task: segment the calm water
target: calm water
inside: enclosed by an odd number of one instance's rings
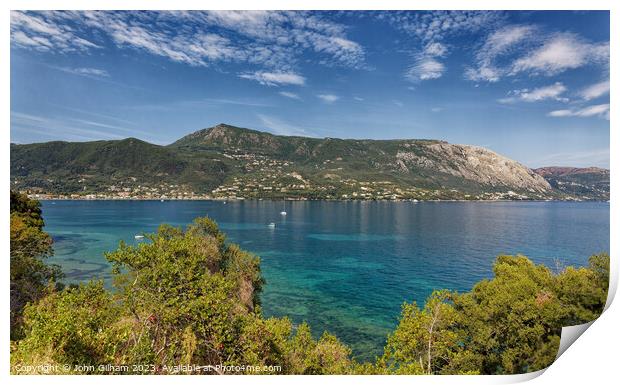
[[[474,283],[491,275],[491,265],[496,255],[521,253],[540,263],[555,267],[558,260],[565,265],[585,265],[590,254],[609,250],[609,203],[527,202],[412,203],[408,202],[285,202],[251,201],[227,203],[199,201],[45,201],[43,207],[46,229],[55,239],[55,255],[50,261],[61,265],[70,282],[98,277],[110,280],[110,270],[102,252],[115,249],[121,239],[133,245],[135,234],[154,231],[159,224],[185,225],[195,217],[207,215],[216,220],[231,240],[260,256],[263,275],[267,282],[262,295],[263,310],[267,316],[287,316],[295,322],[308,321],[316,335],[328,330],[350,345],[358,357],[365,359],[381,354],[387,333],[395,327],[402,302],[415,300],[421,303],[435,289],[469,290]],[[279,213],[284,209],[289,213],[284,218]],[[277,223],[275,228],[267,227],[270,222]]]

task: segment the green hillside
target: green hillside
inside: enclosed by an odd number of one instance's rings
[[[254,130],[221,124],[190,134],[167,146],[156,145],[132,138],[117,141],[57,142],[11,145],[11,179],[13,188],[40,194],[70,195],[75,194],[99,198],[157,198],[162,197],[179,198],[405,199],[550,199],[559,198],[600,199],[601,194],[563,189],[558,184],[552,185],[541,175],[514,161],[481,147],[450,144],[444,141],[404,139],[400,140],[369,140],[281,136]]]

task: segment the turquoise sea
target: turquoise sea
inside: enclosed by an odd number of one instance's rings
[[[403,301],[417,301],[421,305],[433,289],[469,290],[475,282],[492,276],[492,262],[497,255],[520,253],[548,266],[585,265],[589,255],[610,249],[609,204],[604,202],[302,202],[244,201],[225,203],[213,201],[44,201],[42,205],[47,230],[54,238],[55,255],[48,261],[61,265],[70,283],[101,277],[109,283],[110,269],[102,253],[116,248],[120,239],[134,245],[134,235],[155,231],[159,224],[186,225],[195,217],[207,215],[216,220],[231,241],[260,256],[263,275],[267,281],[262,296],[263,312],[268,316],[287,316],[297,323],[307,320],[316,335],[328,330],[350,345],[358,358],[365,359],[381,354],[387,333],[395,328]]]

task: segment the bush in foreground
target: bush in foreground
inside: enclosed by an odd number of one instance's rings
[[[226,242],[214,222],[206,218],[199,218],[184,230],[164,225],[155,234],[147,235],[148,241],[135,246],[123,244],[115,251],[106,256],[113,265],[116,289],[113,294],[105,290],[101,282],[94,282],[52,293],[39,301],[26,306],[24,317],[25,338],[19,341],[11,356],[13,367],[29,365],[69,365],[68,372],[83,373],[76,365],[94,365],[97,373],[108,373],[109,369],[100,365],[128,365],[131,371],[150,373],[177,373],[181,364],[213,368],[212,373],[222,372],[222,366],[281,366],[281,373],[315,374],[345,373],[351,369],[350,350],[327,332],[318,340],[314,340],[307,325],[303,324],[295,329],[287,318],[264,319],[261,313],[258,294],[262,284],[258,258]]]

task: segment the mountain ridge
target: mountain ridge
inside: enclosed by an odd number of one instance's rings
[[[114,141],[68,142],[59,141],[29,144],[11,144],[11,180],[14,187],[46,194],[104,196],[150,197],[161,196],[217,198],[375,199],[590,199],[589,192],[598,199],[604,199],[605,182],[590,179],[597,187],[574,190],[566,189],[556,174],[548,170],[537,172],[515,161],[482,147],[449,143],[445,141],[429,139],[391,139],[387,140],[320,138],[278,135],[221,123],[189,134],[168,145],[156,145],[132,137]]]

